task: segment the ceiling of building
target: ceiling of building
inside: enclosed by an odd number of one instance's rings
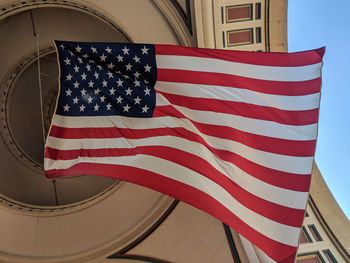
[[[1,107],[4,120],[1,131],[3,139],[1,143],[1,154],[0,193],[12,199],[28,204],[49,206],[54,205],[65,205],[84,200],[101,192],[117,182],[113,179],[88,175],[80,175],[52,180],[47,180],[43,172],[43,159],[44,139],[49,129],[51,117],[55,108],[58,85],[58,70],[56,56],[52,41],[53,39],[91,41],[108,41],[129,42],[125,36],[115,28],[91,15],[64,8],[40,8],[22,12],[8,18],[0,24],[0,40],[2,44],[1,55],[0,75],[4,80],[2,84],[3,96]],[[37,43],[40,48],[40,77],[38,71]],[[38,43],[33,32],[38,32]],[[40,99],[40,87],[41,91],[42,103]]]

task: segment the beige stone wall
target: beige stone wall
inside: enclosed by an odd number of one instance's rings
[[[301,244],[300,243],[298,253],[300,259],[303,255],[314,254],[318,254],[317,256],[327,261],[325,251],[329,250],[330,252],[338,262],[349,262],[350,260],[349,254],[350,246],[350,223],[349,221],[337,203],[327,186],[316,164],[315,164],[313,169],[312,180],[309,199],[309,203],[307,209],[307,215],[304,220],[303,226],[307,236],[309,237],[309,242]],[[321,237],[321,241],[315,238],[310,227],[314,226]]]

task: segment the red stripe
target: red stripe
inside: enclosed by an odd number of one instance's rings
[[[241,143],[255,149],[267,152],[290,156],[305,157],[313,156],[316,142],[315,140],[307,141],[295,141],[275,138],[247,133],[233,128],[218,126],[214,125],[197,123],[192,121],[193,125],[201,132],[208,135],[224,139],[227,139]],[[87,128],[63,128],[53,125],[50,131],[50,136],[61,138],[73,139],[88,138],[123,138],[136,139],[167,135],[181,137],[194,141],[198,141],[196,138],[200,136],[181,127],[171,128],[134,129],[111,127]]]
[[[230,162],[235,165],[248,174],[258,179],[270,184],[283,188],[302,192],[309,191],[311,180],[311,174],[296,174],[284,172],[262,166],[251,161],[237,154],[222,150],[217,150],[216,153],[218,157],[225,161]]]
[[[238,76],[219,73],[202,72],[171,69],[161,69],[157,68],[157,81],[163,81],[181,83],[188,83],[230,87],[244,89],[262,93],[279,95],[298,96],[312,94],[320,92],[321,82],[321,78],[317,78],[312,80],[304,81],[286,82],[288,81],[272,81],[255,79]]]
[[[111,165],[91,163],[79,163],[71,168],[64,170],[50,170],[45,172],[48,178],[53,178],[61,176],[80,174],[93,174],[110,177],[138,184],[166,194],[196,207],[208,213],[236,229],[241,234],[260,248],[270,257],[279,262],[291,263],[294,262],[294,256],[298,248],[282,244],[267,237],[258,232],[244,222],[221,204],[215,199],[199,190],[188,185],[162,176],[158,174],[143,169],[120,165]]]
[[[317,123],[318,119],[318,108],[310,110],[298,111],[291,111],[283,110],[271,107],[250,104],[245,102],[238,102],[232,101],[203,98],[187,97],[185,96],[172,94],[160,91],[156,91],[163,95],[171,104],[186,107],[190,109],[203,111],[204,115],[206,110],[212,112],[225,113],[255,119],[265,120],[288,125],[307,125]]]
[[[168,135],[181,137],[196,142],[201,143],[221,159],[232,163],[247,173],[256,178],[270,184],[287,189],[298,191],[309,191],[310,175],[302,175],[283,172],[268,168],[262,166],[250,161],[249,160],[231,152],[223,150],[218,150],[210,146],[198,135],[183,128],[162,128],[146,130],[136,130],[112,128],[63,128],[52,125],[50,132],[50,136],[60,138],[72,139],[93,138],[121,138],[134,139]],[[54,158],[52,155],[50,158]]]
[[[276,53],[258,52],[238,51],[209,49],[203,48],[198,49],[198,48],[185,47],[169,45],[155,45],[156,55],[168,55],[189,56],[210,58],[214,58],[229,61],[251,64],[259,65],[274,66],[286,67],[297,66],[301,66],[313,64],[321,62],[324,48],[317,50],[306,51],[297,53]]]
[[[279,223],[297,227],[301,226],[304,214],[304,210],[296,209],[285,207],[263,199],[252,194],[242,188],[226,176],[217,170],[209,163],[203,159],[190,153],[169,147],[159,146],[142,146],[144,147],[126,148],[90,149],[68,150],[63,151],[47,147],[45,154],[45,158],[56,160],[71,160],[78,159],[79,157],[112,157],[129,156],[146,155],[158,157],[179,164],[192,170],[210,179],[222,187],[238,201],[251,210]],[[193,168],[193,163],[198,164]]]
[[[182,118],[187,119],[201,132],[208,135],[224,139],[227,139],[241,143],[255,149],[278,154],[284,155],[305,157],[314,155],[316,143],[316,140],[300,141],[291,140],[276,138],[244,132],[231,127],[200,123],[189,119],[172,106],[157,106],[154,111],[153,116],[156,117],[163,117],[170,116],[176,118]]]

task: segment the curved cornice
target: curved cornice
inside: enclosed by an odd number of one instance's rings
[[[0,21],[8,17],[24,11],[36,8],[59,7],[67,8],[86,13],[95,17],[101,20],[112,27],[117,30],[127,39],[132,42],[131,36],[127,34],[125,29],[123,29],[120,25],[116,23],[115,19],[105,11],[91,4],[86,1],[76,0],[39,0],[19,1],[9,0],[5,0],[0,3]]]
[[[166,18],[179,38],[181,43],[181,45],[186,46],[193,46],[193,45],[190,34],[179,13],[171,2],[172,1],[164,0],[153,0],[154,3],[159,9]]]
[[[345,215],[330,191],[320,172],[315,162],[313,169],[311,187],[310,192],[309,203],[316,215],[320,223],[324,229],[327,233],[329,237],[347,262],[350,262],[350,226],[349,221]]]

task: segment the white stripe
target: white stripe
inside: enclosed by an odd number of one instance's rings
[[[171,105],[175,108],[189,119],[200,123],[224,126],[230,127],[242,131],[254,134],[270,137],[297,141],[314,140],[316,139],[317,131],[317,124],[303,125],[296,126],[276,123],[277,122],[254,119],[223,113],[219,113],[207,111],[192,110],[181,106]],[[124,119],[123,123],[127,124],[127,128],[134,129],[143,129],[156,127],[164,121],[160,118],[168,118],[173,119],[174,125],[168,127],[179,127],[178,123],[187,122],[186,119],[179,120],[176,118],[171,117],[145,118],[132,118],[117,116],[79,117],[71,117],[73,124],[67,124],[71,127],[112,127],[118,125],[116,122],[122,118]],[[157,107],[159,102],[163,106],[167,104],[166,98],[160,94],[157,97]],[[94,119],[86,122],[83,118],[94,118]],[[65,126],[62,121],[58,126]],[[172,125],[172,121],[168,121],[169,125]]]
[[[205,124],[217,125],[230,127],[242,131],[259,135],[276,138],[291,140],[297,140],[301,141],[308,140],[315,140],[317,136],[317,123],[306,125],[298,125],[298,126],[282,124],[271,121],[255,119],[230,114],[207,111],[193,110],[182,106],[172,105],[172,106],[180,112],[190,120]],[[158,103],[163,106],[167,105],[171,105],[168,101],[165,96],[158,94],[156,102],[157,107]]]
[[[257,256],[255,249],[255,248],[251,242],[246,239],[245,239],[240,233],[239,236],[241,240],[243,246],[249,261],[247,262],[252,263],[262,263]]]
[[[321,69],[322,63],[316,63],[311,65],[290,67],[265,66],[242,63],[234,62],[212,58],[170,55],[156,55],[157,67],[161,69],[174,69],[206,72],[221,73],[257,79],[276,81],[305,81],[321,77]]]
[[[255,249],[259,259],[260,259],[260,263],[278,263],[278,262],[269,257],[267,254],[256,246],[254,244]]]
[[[209,145],[216,149],[229,151],[237,154],[262,166],[281,171],[298,174],[307,174],[311,173],[313,157],[299,157],[276,154],[255,149],[238,142],[207,135],[204,134],[197,130],[195,126],[189,121],[185,119],[174,120],[173,118],[167,117],[160,117],[158,122],[154,123],[151,122],[152,119],[146,119],[146,123],[142,120],[118,116],[103,118],[104,117],[81,117],[77,118],[71,117],[63,117],[59,115],[55,115],[53,122],[54,125],[62,127],[77,128],[92,127],[88,124],[94,123],[94,127],[106,127],[151,129],[169,127],[169,128],[182,127],[201,136]],[[97,122],[102,125],[105,120],[105,126],[96,126]],[[123,138],[124,140],[131,141],[131,140]],[[141,125],[141,121],[146,125]]]
[[[233,164],[222,160],[201,144],[183,138],[171,136],[163,136],[161,137],[156,137],[140,139],[127,139],[123,138],[107,139],[61,139],[52,137],[48,140],[47,147],[62,150],[98,149],[103,149],[134,148],[140,146],[164,146],[184,151],[192,154],[203,159],[213,166],[215,169],[250,193],[261,198],[283,206],[304,210],[308,194],[307,192],[294,191],[274,186],[264,182],[246,173]],[[45,169],[51,169],[49,166]]]
[[[300,96],[289,96],[268,94],[242,89],[231,87],[196,84],[157,81],[155,87],[156,90],[171,94],[180,95],[188,97],[203,98],[240,102],[257,105],[277,108],[284,110],[294,111],[311,110],[319,107],[319,101],[320,93]]]
[[[171,104],[162,94],[156,93],[156,105],[159,106],[164,106],[171,105]]]
[[[216,125],[225,126],[237,129],[246,132],[269,137],[291,140],[312,140],[316,139],[317,133],[317,124],[303,125],[297,126],[282,124],[271,121],[262,120],[243,117],[237,115],[233,115],[225,113],[219,113],[206,111],[204,115],[203,111],[189,109],[185,107],[173,105],[176,109],[189,119],[199,123]]]
[[[76,160],[65,160],[55,161],[45,158],[46,166],[55,169],[65,169],[71,167],[78,162],[82,163],[86,162],[91,163],[114,164],[120,164],[139,168],[150,171],[191,186],[211,196],[237,216],[244,222],[262,234],[272,239],[287,245],[296,247],[298,243],[299,228],[289,226],[273,221],[258,214],[250,210],[241,204],[220,186],[209,179],[187,168],[175,163],[162,159],[145,155],[138,155],[137,157],[133,156],[113,157],[102,158],[100,157],[95,158],[89,157],[80,157]]]

